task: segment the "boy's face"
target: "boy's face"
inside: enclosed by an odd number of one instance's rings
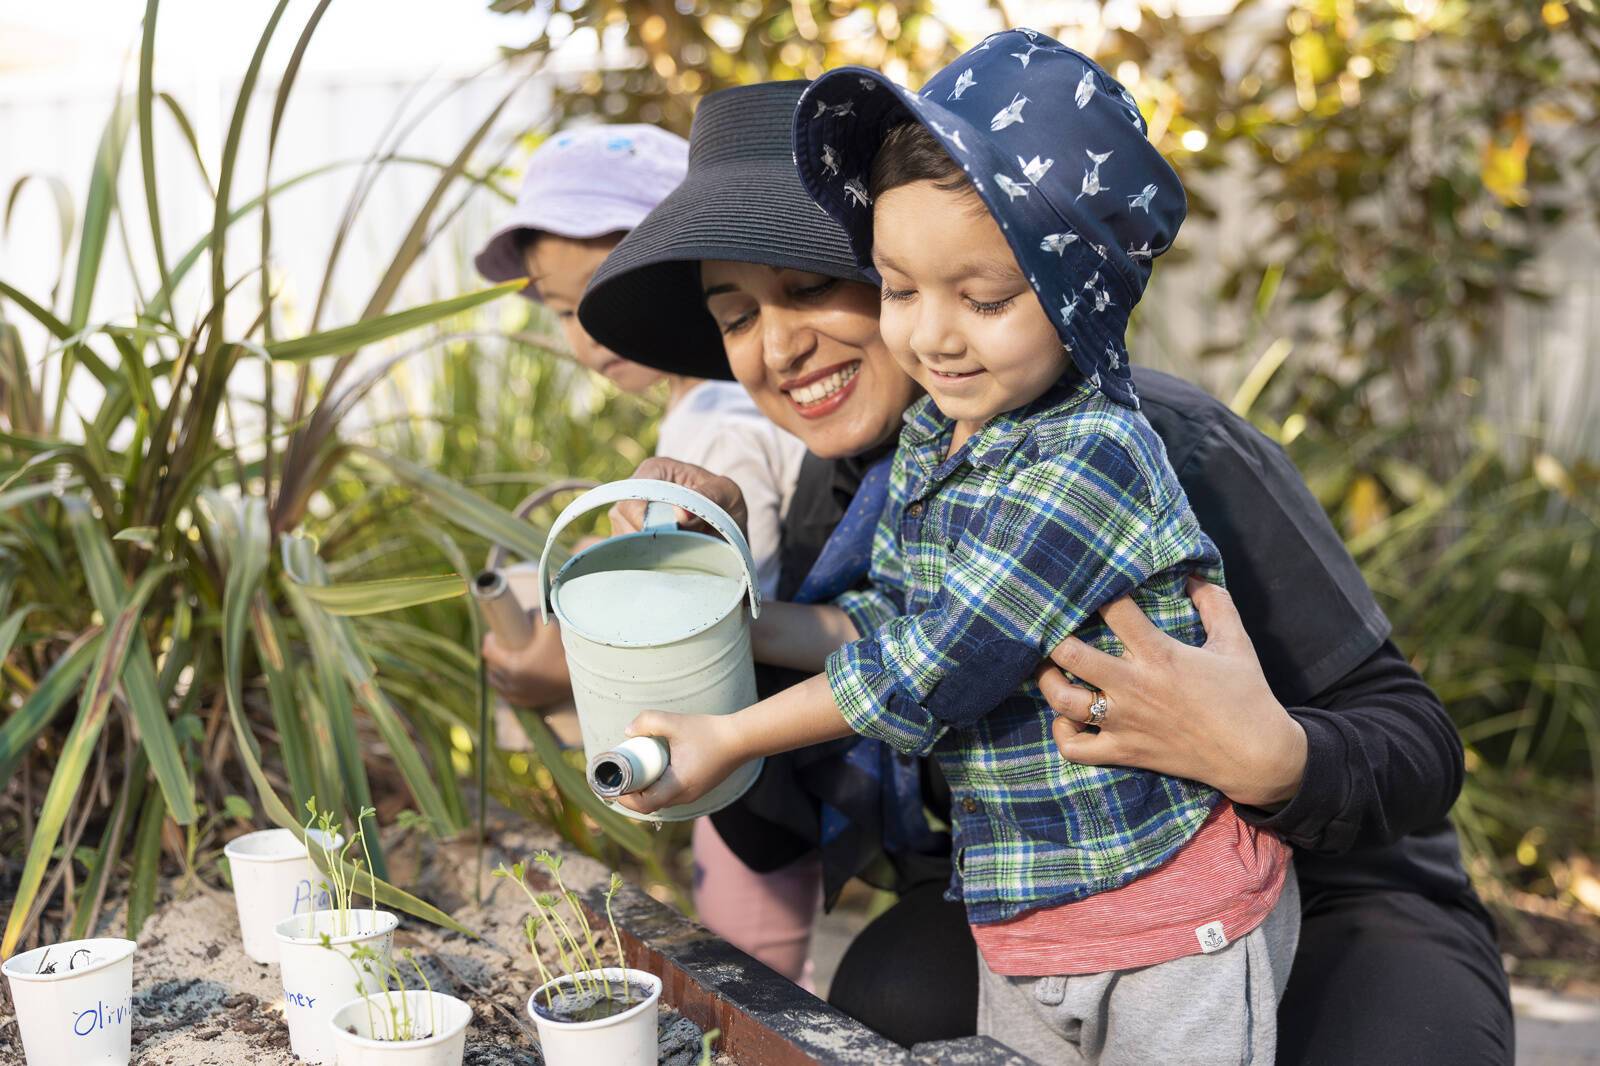
[[[620,234],[588,239],[573,239],[550,234],[539,234],[524,251],[525,268],[538,287],[540,300],[556,314],[574,359],[587,369],[605,376],[625,392],[641,393],[663,378],[661,372],[620,357],[595,341],[581,326],[575,310],[593,273],[621,240]]]
[[[1054,327],[1018,265],[1000,229],[972,190],[942,191],[930,180],[890,188],[874,204],[874,262],[884,279],[879,327],[890,352],[956,424],[958,445],[995,415],[1023,406],[1044,393],[1064,373],[1069,361]]]

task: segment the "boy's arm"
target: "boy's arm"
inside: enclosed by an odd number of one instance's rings
[[[1103,604],[1129,593],[1153,576],[1151,489],[1126,446],[1099,433],[1077,441],[1069,451],[1024,467],[989,501],[982,529],[951,547],[938,592],[923,610],[886,621],[866,638],[844,646],[827,660],[827,677],[844,718],[858,733],[880,739],[903,752],[928,753],[948,727],[971,727],[1027,681],[1050,650]],[[916,537],[916,527],[908,526],[903,535]]]
[[[762,603],[761,616],[752,623],[752,650],[756,662],[803,671],[820,672],[830,654],[845,644],[860,637],[856,625],[844,611],[827,604],[798,604],[779,601]]]
[[[696,715],[657,711],[643,711],[626,729],[628,736],[656,736],[668,742],[669,764],[659,781],[642,792],[621,797],[617,802],[640,813],[651,813],[663,807],[693,802],[725,780],[738,766],[752,759],[848,736],[852,733],[831,693],[826,677],[819,675],[730,715]]]

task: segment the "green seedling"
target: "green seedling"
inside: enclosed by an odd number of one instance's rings
[[[546,993],[546,1009],[554,1010],[553,990],[560,984],[570,985],[574,995],[598,992],[605,999],[612,999],[612,988],[589,921],[576,893],[566,886],[560,875],[561,858],[542,850],[533,856],[533,862],[548,871],[556,886],[556,892],[537,893],[527,883],[527,864],[519,862],[509,867],[502,863],[494,870],[494,876],[504,878],[518,885],[535,909],[524,921],[524,929]],[[611,901],[624,882],[614,872],[605,895],[607,917],[618,958],[618,967],[624,974],[621,997],[625,1002],[630,994],[626,965],[611,908]],[[539,954],[538,936],[540,929],[549,929],[562,973],[553,976]]]
[[[355,831],[346,836],[341,822],[329,811],[319,811],[314,796],[307,800],[305,807],[309,817],[304,827],[307,857],[324,870],[327,878],[320,883],[322,889],[330,898],[334,915],[334,936],[345,936],[357,931],[353,915],[352,902],[360,875],[364,867],[369,877],[368,896],[374,923],[376,919],[376,876],[368,843],[362,826],[366,819],[377,815],[374,808],[364,807],[358,812]],[[324,860],[318,865],[311,854],[313,828],[321,833],[317,844]],[[350,854],[359,842],[363,857],[351,859]],[[346,843],[336,849],[332,844],[343,835]]]
[[[346,957],[355,976],[355,992],[367,1004],[368,1030],[372,1039],[398,1042],[420,1040],[433,1035],[437,1028],[431,984],[409,947],[401,952],[403,958],[417,975],[425,990],[428,1009],[425,1019],[413,1013],[410,1000],[406,993],[402,971],[392,960],[368,945],[357,945]],[[382,1008],[389,1021],[386,1029],[379,1029],[373,1001],[381,994]],[[321,935],[322,946],[329,950],[337,950],[327,933]],[[378,993],[369,992],[368,978],[378,982]]]
[[[712,1029],[702,1034],[701,1041],[701,1056],[697,1066],[713,1066],[712,1046],[717,1037],[721,1036],[720,1029]]]
[[[604,895],[607,920],[619,958],[623,959],[621,938],[618,934],[616,925],[612,910],[613,899],[623,886],[624,882],[620,875],[613,871],[610,876],[608,886]],[[623,998],[627,1000],[629,993],[629,980],[628,971],[625,964],[620,968],[623,975],[624,990]]]

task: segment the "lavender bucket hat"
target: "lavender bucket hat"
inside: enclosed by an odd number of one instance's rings
[[[521,251],[525,233],[548,233],[579,240],[630,231],[681,182],[687,169],[688,142],[675,134],[647,124],[579,126],[553,135],[531,155],[517,202],[502,226],[488,240],[473,260],[481,276],[500,283],[527,275]],[[539,299],[532,282],[521,293],[531,299]]]
[[[1146,288],[1153,259],[1169,249],[1186,214],[1186,198],[1177,174],[1148,139],[1145,121],[1130,93],[1091,59],[1030,28],[995,33],[932,77],[919,95],[866,67],[845,67],[823,75],[802,96],[792,124],[795,163],[808,194],[845,228],[859,265],[874,281],[881,280],[871,265],[872,211],[867,182],[874,157],[889,129],[913,119],[926,127],[964,170],[1000,228],[1078,370],[1114,401],[1137,408],[1125,339],[1128,316]]]

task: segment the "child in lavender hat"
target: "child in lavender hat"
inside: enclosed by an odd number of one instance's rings
[[[1192,573],[1220,582],[1221,558],[1200,526],[1128,376],[1127,317],[1183,220],[1186,202],[1177,176],[1150,142],[1134,98],[1092,60],[1031,29],[988,37],[914,94],[867,67],[824,74],[800,99],[793,124],[795,161],[807,193],[845,228],[862,270],[881,284],[880,334],[893,357],[929,394],[906,412],[872,549],[869,586],[822,606],[767,604],[752,636],[759,654],[780,665],[822,671],[804,683],[734,714],[714,718],[645,712],[628,730],[669,740],[674,774],[625,802],[641,811],[691,800],[747,759],[852,734],[878,739],[908,755],[934,755],[951,789],[955,866],[947,898],[963,902],[980,954],[978,1029],[1042,1063],[1272,1063],[1278,1007],[1298,935],[1299,899],[1286,843],[1246,823],[1214,788],[1148,770],[1067,762],[1051,737],[1055,717],[1034,676],[1053,648],[1071,636],[1109,653],[1121,648],[1096,612],[1127,594],[1169,636],[1198,645],[1206,634],[1185,587]],[[1115,723],[1118,708],[1102,694],[1090,704],[1084,729]]]
[[[617,243],[681,182],[687,167],[687,141],[649,124],[576,127],[553,135],[532,154],[516,206],[474,259],[480,273],[492,282],[528,277],[524,295],[554,311],[575,361],[629,393],[644,393],[665,382],[666,410],[659,425],[657,454],[699,466],[737,482],[747,504],[749,541],[764,595],[772,595],[777,579],[780,518],[792,494],[804,450],[802,443],[764,418],[738,384],[663,373],[620,357],[593,339],[578,321],[575,308],[592,275]],[[763,876],[746,868],[719,838],[708,819],[698,819],[693,831],[696,906],[708,927],[792,980],[802,980],[808,960],[811,917],[821,891],[816,864],[806,862]],[[485,638],[484,653],[495,687],[515,702],[544,707],[567,699],[570,687],[557,624],[536,627],[534,640],[521,649],[504,649],[491,634]]]

